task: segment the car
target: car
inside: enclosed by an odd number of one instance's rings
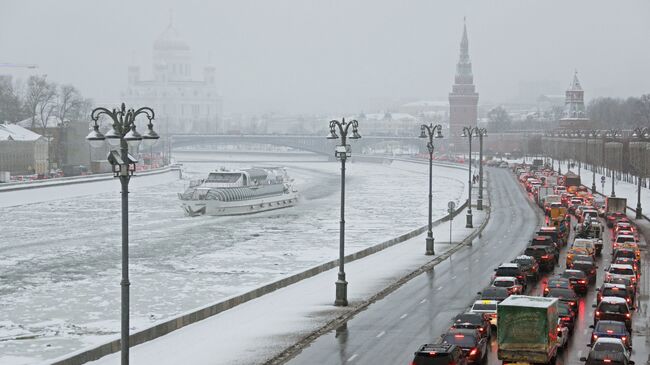
[[[583,271],[579,270],[570,269],[566,269],[560,276],[567,278],[571,283],[575,292],[583,295],[587,293],[588,287],[588,279],[586,275]]]
[[[543,291],[543,296],[547,296],[550,289],[551,288],[560,288],[569,289],[573,290],[573,286],[568,278],[566,278],[558,276],[555,276],[548,279],[548,280],[544,282],[545,285]]]
[[[617,277],[622,277],[629,278],[635,286],[637,282],[637,274],[634,269],[633,265],[611,264],[606,270],[606,278]]]
[[[551,247],[553,250],[555,254],[555,263],[557,264],[559,257],[560,252],[560,248],[558,244],[553,241],[550,237],[546,236],[542,236],[536,235],[531,240],[529,246],[544,246]]]
[[[637,261],[640,261],[641,257],[640,247],[639,246],[638,242],[634,241],[627,241],[629,242],[625,242],[618,244],[612,253],[615,253],[616,250],[621,249],[630,249],[634,251],[635,255]]]
[[[517,278],[520,283],[523,287],[522,292],[526,290],[527,282],[527,277],[525,273],[521,268],[518,263],[502,263],[499,267],[495,269],[495,273],[493,278],[500,277],[513,277]]]
[[[586,250],[587,254],[592,256],[595,257],[596,253],[596,246],[594,240],[592,239],[576,238],[573,243],[572,242],[571,248],[581,248],[585,250]]]
[[[532,256],[520,255],[515,258],[512,262],[517,263],[526,276],[528,281],[532,280],[533,281],[537,281],[539,278],[539,265],[536,259]]]
[[[414,358],[410,365],[467,365],[467,359],[460,347],[456,345],[441,343],[435,344],[423,344],[414,354]]]
[[[497,326],[497,308],[498,302],[495,300],[478,300],[473,303],[470,309],[470,313],[479,313],[484,315],[490,322],[492,326]]]
[[[583,261],[588,262],[595,265],[595,261],[593,257],[594,256],[586,255],[574,255],[573,257],[573,261]]]
[[[461,348],[467,359],[468,364],[482,364],[486,362],[488,349],[488,340],[475,329],[451,329],[441,336],[441,342],[456,345]]]
[[[630,360],[630,353],[620,339],[610,338],[599,338],[595,343],[586,345],[591,348],[587,357],[580,357],[580,361],[586,362],[586,365],[635,365],[634,361]]]
[[[517,278],[513,277],[501,276],[502,277],[497,277],[492,280],[491,286],[507,288],[511,294],[523,294],[523,286]]]
[[[597,272],[596,271],[597,266],[593,262],[583,261],[573,261],[570,269],[583,271],[586,275],[589,284],[594,284],[596,281]]]
[[[589,256],[594,257],[584,248],[575,248],[571,247],[567,252],[566,258],[566,262],[565,263],[567,267],[570,267],[574,259],[574,257],[579,255],[582,256]]]
[[[566,302],[571,308],[573,310],[577,313],[578,311],[578,305],[579,299],[574,291],[569,289],[561,288],[550,288],[547,297],[552,297],[557,298],[561,301]]]
[[[572,333],[574,329],[577,315],[575,311],[571,307],[569,303],[561,301],[558,301],[558,317],[561,323],[561,325],[567,327],[570,333]]]
[[[481,291],[477,293],[480,297],[481,300],[494,300],[500,302],[510,296],[510,292],[507,288],[488,286]]]
[[[612,254],[617,248],[621,248],[625,245],[623,244],[630,242],[635,243],[637,242],[637,238],[633,235],[617,235],[612,245]]]
[[[564,242],[560,242],[561,240],[559,236],[559,232],[557,227],[553,227],[551,226],[549,227],[541,227],[536,233],[537,236],[546,236],[550,237],[552,241],[556,243],[558,246],[567,244]]]
[[[625,299],[614,297],[602,297],[600,303],[592,305],[596,308],[594,315],[594,325],[600,320],[611,320],[624,322],[627,330],[631,332],[631,313]]]
[[[603,297],[618,297],[626,300],[630,308],[634,308],[633,295],[624,284],[603,283],[601,287],[597,291],[597,303],[598,305]]]
[[[552,271],[555,265],[556,261],[556,257],[553,249],[549,247],[543,246],[530,246],[525,249],[524,253],[525,255],[534,257],[538,262],[541,270],[547,272]]]
[[[613,258],[612,264],[623,265],[628,265],[632,266],[634,270],[637,274],[637,278],[639,275],[639,267],[636,260],[637,259],[625,257],[615,257],[617,258]]]
[[[614,227],[614,233],[615,235],[619,233],[619,231],[624,230],[630,231],[634,231],[634,227],[633,227],[632,223],[624,221],[620,221],[616,223]]]
[[[588,327],[592,328],[591,343],[592,344],[600,338],[615,338],[620,339],[624,343],[628,350],[632,350],[632,345],[631,334],[626,328],[624,323],[619,321],[604,320],[600,320],[596,325],[591,325]]]
[[[614,212],[612,213],[606,214],[606,223],[608,227],[609,228],[613,228],[616,223],[620,220],[624,219],[628,219],[625,213],[621,212]]]
[[[481,335],[488,339],[490,338],[491,334],[491,326],[490,321],[486,319],[484,315],[479,313],[469,313],[458,314],[454,319],[452,323],[451,329],[474,329],[478,330]]]
[[[557,331],[558,344],[560,348],[565,349],[568,345],[569,333],[569,329],[561,323],[561,319],[559,318],[558,317],[557,327],[556,325]]]
[[[603,283],[621,284],[625,286],[630,294],[632,295],[632,302],[636,301],[635,300],[636,292],[636,287],[629,278],[623,277],[608,277],[606,276]]]

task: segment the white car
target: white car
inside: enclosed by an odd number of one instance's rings
[[[602,337],[596,340],[592,345],[588,345],[591,349],[591,351],[602,352],[616,353],[620,353],[624,355],[629,361],[630,359],[631,353],[626,347],[622,340],[618,338]]]
[[[562,323],[561,319],[558,319],[557,331],[559,346],[564,349],[568,346],[569,332],[569,330],[567,326],[563,326]]]
[[[620,264],[611,264],[606,271],[606,280],[609,280],[610,278],[621,277],[629,279],[632,283],[636,285],[637,281],[637,276],[632,265]]]
[[[501,277],[497,277],[492,280],[491,286],[507,288],[510,294],[523,294],[523,286],[516,277],[510,277],[505,276]]]
[[[497,326],[497,309],[498,301],[494,300],[476,300],[470,309],[470,312],[475,313],[480,313],[484,315],[490,322],[492,326]]]

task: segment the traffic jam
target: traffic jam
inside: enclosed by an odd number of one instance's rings
[[[530,198],[543,212],[544,222],[528,240],[528,245],[514,260],[497,265],[489,285],[479,292],[475,301],[464,311],[458,314],[438,340],[421,346],[414,354],[412,365],[517,364],[541,364],[634,365],[634,359],[648,361],[648,354],[633,350],[634,332],[647,331],[644,317],[635,321],[635,316],[648,317],[645,313],[639,315],[639,282],[641,278],[641,237],[635,223],[626,216],[626,199],[593,195],[580,181],[580,177],[571,173],[560,175],[540,163],[531,165],[515,165],[513,172]]]

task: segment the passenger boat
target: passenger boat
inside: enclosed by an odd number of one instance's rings
[[[250,214],[293,206],[298,202],[299,194],[288,175],[286,169],[281,167],[253,167],[248,169],[236,170],[231,171],[223,169],[209,173],[207,178],[191,182],[185,192],[178,194],[185,212],[188,216],[207,215],[217,216]]]

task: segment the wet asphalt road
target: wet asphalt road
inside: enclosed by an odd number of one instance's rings
[[[413,353],[421,344],[435,342],[448,327],[454,316],[467,310],[476,298],[476,293],[489,284],[495,267],[502,262],[507,262],[522,252],[541,221],[541,211],[531,209],[529,202],[531,198],[525,195],[509,170],[505,169],[489,169],[490,183],[491,219],[480,237],[474,240],[471,246],[459,251],[430,271],[415,278],[385,298],[375,303],[336,330],[320,337],[287,363],[292,365],[309,363],[328,364],[409,364],[413,357]],[[597,286],[592,286],[587,296],[580,301],[579,318],[573,335],[570,339],[568,348],[561,353],[556,363],[578,365],[580,356],[586,356],[594,310],[590,305],[595,302],[595,289],[602,283],[603,268],[610,260],[609,232],[605,232],[603,256],[599,261]],[[633,358],[637,365],[645,364],[648,359],[647,312],[648,265],[646,259],[640,285],[642,289],[640,309],[633,317]],[[496,355],[496,343],[493,337],[487,364],[501,364]],[[537,285],[530,285],[529,294],[538,295],[543,288],[541,280]],[[566,249],[562,249],[560,265],[555,271],[560,273],[564,268]]]

